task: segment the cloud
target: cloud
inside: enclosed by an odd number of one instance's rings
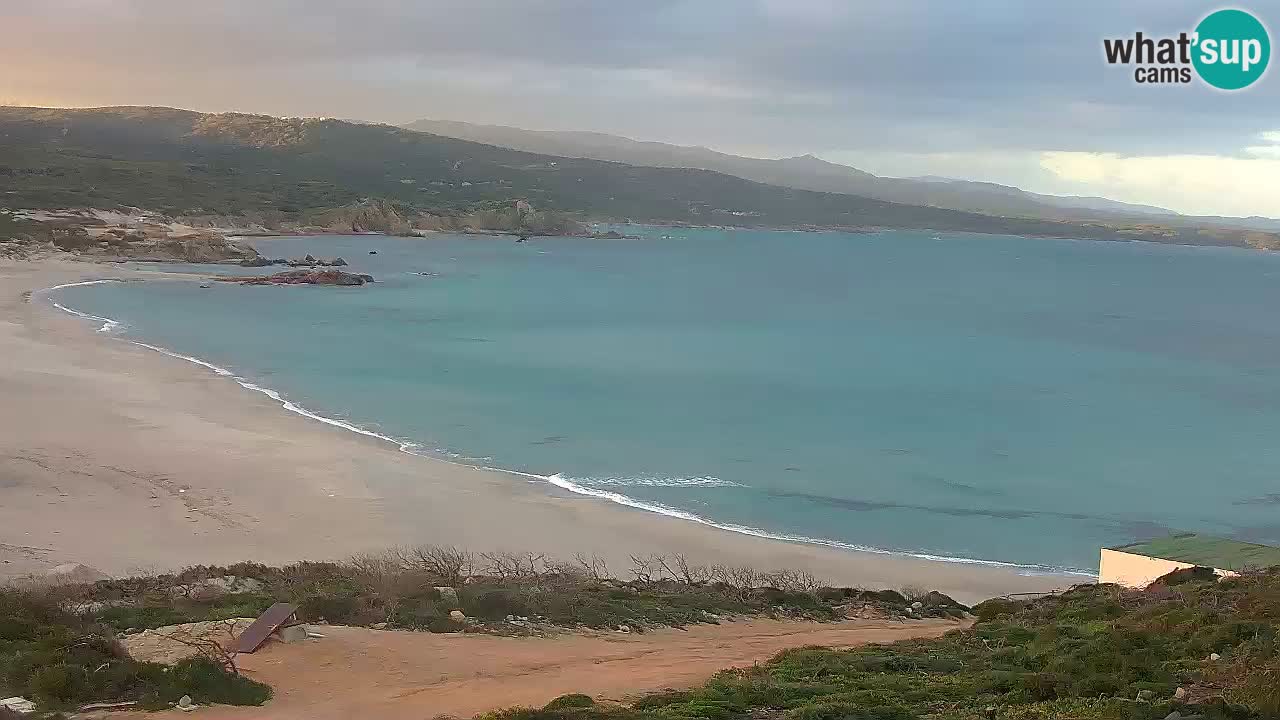
[[[4,0],[0,5],[0,26],[6,29],[0,100],[54,104],[165,104],[207,110],[233,109],[291,115],[324,115],[393,122],[431,117],[554,129],[598,130],[643,138],[776,155],[795,153],[1038,157],[1043,151],[1138,156],[1258,156],[1258,133],[1275,130],[1280,104],[1274,71],[1253,91],[1221,94],[1200,86],[1138,87],[1127,70],[1108,66],[1102,59],[1101,38],[1187,30],[1205,13],[1201,0],[1079,0],[1075,3],[921,0],[876,3],[847,0],[650,0],[638,4],[589,0],[364,0]]]
[[[1041,159],[1042,166],[1059,179],[1080,184],[1111,198],[1132,202],[1175,207],[1184,213],[1245,216],[1262,214],[1273,217],[1280,216],[1280,196],[1276,191],[1276,181],[1280,176],[1280,152],[1268,157],[1247,158],[1206,155],[1124,156],[1112,153],[1063,152],[1045,152]]]

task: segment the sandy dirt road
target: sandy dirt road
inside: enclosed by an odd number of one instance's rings
[[[261,708],[207,707],[193,715],[203,720],[347,720],[354,717],[383,720],[429,720],[440,715],[465,718],[496,709],[514,706],[538,707],[563,693],[584,692],[599,699],[620,700],[649,691],[693,686],[722,669],[762,662],[784,649],[808,645],[843,647],[940,635],[965,625],[951,620],[912,621],[857,620],[831,624],[756,620],[690,627],[687,631],[665,629],[642,634],[570,634],[549,638],[525,638],[384,631],[347,627],[313,627],[326,638],[290,645],[272,643],[253,655],[241,657],[244,673],[275,687],[275,698]],[[132,717],[157,719],[192,716],[171,711]]]

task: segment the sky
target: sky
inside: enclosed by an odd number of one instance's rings
[[[1189,32],[1215,5],[1199,0],[1005,0],[434,0],[0,0],[0,103],[50,106],[163,105],[197,110],[335,117],[393,123],[432,118],[561,130],[590,130],[764,157],[811,154],[888,176],[934,175],[1008,183],[1041,193],[1098,195],[1198,214],[1280,216],[1280,70],[1273,68],[1248,90],[1227,93],[1199,85],[1138,85],[1130,68],[1108,66],[1103,59],[1102,38]],[[1274,30],[1280,26],[1280,0],[1253,0],[1243,6]]]

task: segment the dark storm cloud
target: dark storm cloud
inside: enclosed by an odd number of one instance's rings
[[[1190,29],[1207,8],[1200,0],[1062,3],[920,0],[875,3],[832,0],[652,0],[483,0],[397,1],[275,0],[204,2],[169,0],[7,0],[0,9],[9,76],[0,78],[0,98],[65,97],[66,104],[145,102],[400,121],[426,116],[564,128],[597,129],[677,141],[779,150],[871,148],[904,152],[1074,150],[1139,154],[1236,153],[1278,124],[1280,99],[1274,71],[1253,91],[1228,95],[1190,87],[1137,87],[1128,71],[1102,62],[1101,38],[1130,35],[1137,29],[1166,35]]]

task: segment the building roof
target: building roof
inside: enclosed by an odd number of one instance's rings
[[[1191,533],[1183,533],[1110,548],[1117,551],[1225,570],[1239,570],[1248,567],[1267,567],[1280,564],[1280,548]]]

